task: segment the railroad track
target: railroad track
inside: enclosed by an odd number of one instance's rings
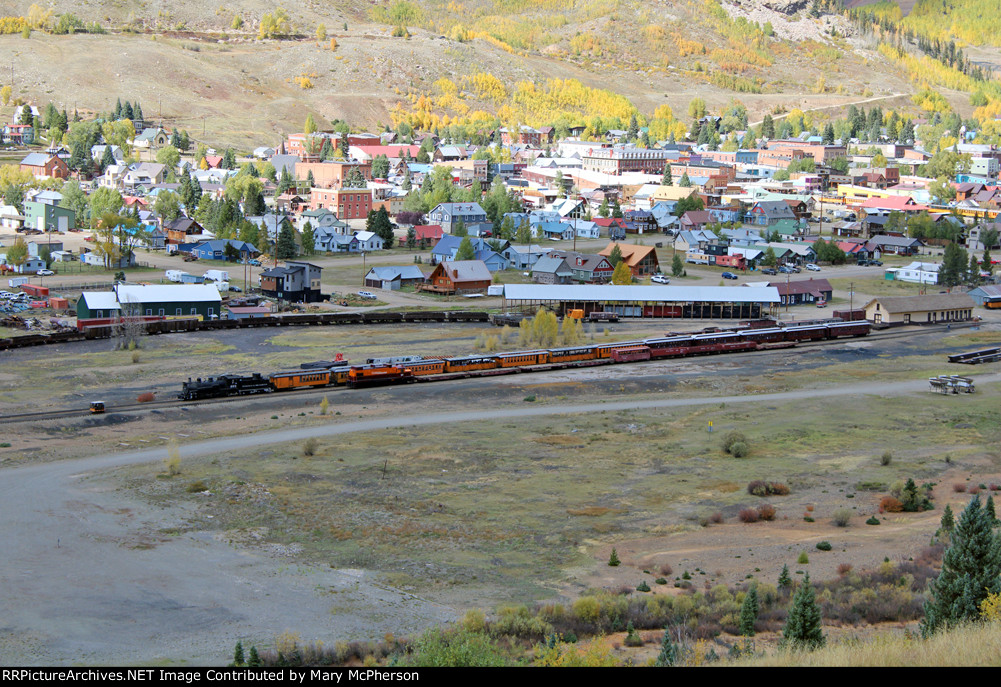
[[[563,369],[595,367],[613,364],[610,359],[552,363],[529,367],[516,367],[415,377],[413,383],[431,383],[477,377],[488,377],[549,371]],[[164,408],[189,407],[261,399],[275,393],[285,396],[285,392],[270,392],[197,400],[166,399],[115,406],[107,413],[126,413],[147,411]],[[724,355],[728,357],[769,355],[777,352],[794,353],[821,347],[841,345],[856,340],[853,338],[841,338],[797,342],[792,345],[729,353],[701,354],[689,357],[707,357],[713,355]],[[0,422],[21,422],[68,418],[93,415],[88,407],[6,415],[0,416]],[[868,334],[864,339],[881,341],[912,337],[919,334],[946,330],[946,325],[930,325],[917,332],[911,331],[885,330]],[[294,399],[346,391],[346,386],[328,386],[295,390]],[[953,323],[952,328],[976,327],[976,323]],[[651,362],[664,362],[681,358],[662,358]]]

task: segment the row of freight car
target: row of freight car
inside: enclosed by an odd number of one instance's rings
[[[300,370],[275,373],[267,376],[257,373],[247,376],[235,375],[184,382],[179,398],[185,400],[341,385],[351,388],[412,382],[419,378],[446,379],[450,375],[467,376],[493,374],[500,372],[545,370],[554,368],[609,363],[627,363],[657,359],[751,351],[774,346],[794,345],[798,342],[864,336],[870,332],[870,323],[837,321],[784,326],[774,326],[670,336],[661,338],[563,348],[523,351],[477,356],[428,358],[412,357],[368,361],[365,365],[350,366],[346,361],[331,362],[328,367],[306,362]]]

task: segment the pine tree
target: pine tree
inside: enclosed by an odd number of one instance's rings
[[[673,666],[678,662],[679,656],[678,646],[672,641],[670,628],[665,628],[664,634],[662,640],[661,650],[656,660],[654,665],[658,667],[669,667]]]
[[[739,625],[740,634],[744,636],[751,637],[755,635],[755,631],[754,626],[758,616],[759,610],[759,605],[756,587],[752,586],[746,594],[741,610]]]
[[[112,152],[112,146],[109,144],[107,144],[103,153],[101,162],[102,168],[106,169],[109,166],[115,164],[115,160],[114,156]]]
[[[308,220],[304,226],[301,234],[302,240],[303,251],[305,255],[310,256],[314,255],[316,251],[315,244],[315,233],[311,224]]]
[[[235,648],[234,655],[234,665],[238,667],[244,666],[245,662],[244,650],[241,641],[238,641]]]
[[[613,548],[609,558],[608,565],[612,567],[616,567],[621,564],[620,560],[614,547]]]
[[[283,260],[291,259],[295,258],[297,252],[293,230],[287,221],[282,221],[278,236],[276,251],[276,258]]]
[[[468,236],[465,236],[462,240],[456,254],[455,261],[462,261],[471,260],[475,259],[475,253],[471,242]]]
[[[676,253],[672,259],[672,267],[671,265],[672,276],[676,277],[680,277],[684,271],[684,265],[680,254]]]
[[[688,188],[692,187],[692,183],[689,177],[685,171],[679,181],[679,186],[684,188]]]
[[[774,122],[770,114],[765,114],[761,126],[761,136],[772,140],[775,136]]]
[[[666,186],[673,186],[673,180],[671,166],[668,162],[665,166],[661,182],[661,185]]]
[[[985,505],[985,509],[991,520],[992,526],[995,526],[999,523],[996,516],[994,500],[992,495],[989,495]]]
[[[940,523],[940,528],[939,533],[951,538],[951,535],[955,527],[955,522],[953,512],[950,505],[946,505]]]
[[[1001,536],[993,531],[993,521],[986,508],[981,507],[979,496],[974,496],[961,515],[952,533],[952,543],[944,554],[941,573],[930,587],[931,597],[925,605],[925,618],[921,625],[922,635],[926,637],[943,628],[963,622],[977,619],[980,614],[980,604],[991,593],[1001,593]]]
[[[247,663],[248,667],[257,667],[261,666],[261,662],[256,646],[252,646],[249,653],[249,657]]]
[[[787,589],[791,588],[792,583],[788,567],[788,565],[784,565],[779,577],[777,585],[778,585],[779,589]]]
[[[794,596],[781,642],[781,645],[793,648],[815,649],[824,646],[825,640],[822,632],[820,610],[816,603],[815,594],[809,579],[808,572]]]

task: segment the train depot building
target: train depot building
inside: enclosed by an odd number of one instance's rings
[[[773,312],[781,302],[778,289],[770,285],[753,288],[688,286],[602,285],[550,285],[506,284],[504,288],[504,306],[506,310],[530,313],[543,306],[563,314],[576,309],[583,310],[585,317],[593,312],[613,312],[622,317],[649,317],[705,319],[754,319]]]
[[[874,299],[864,306],[867,319],[877,325],[898,325],[964,321],[972,319],[973,315],[974,302],[970,295],[965,293],[902,297],[883,297]]]

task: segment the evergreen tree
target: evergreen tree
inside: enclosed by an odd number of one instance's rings
[[[680,254],[675,253],[672,261],[672,265],[671,269],[672,273],[672,276],[679,277],[683,274],[684,270],[684,265]]]
[[[276,257],[283,260],[294,259],[297,253],[293,229],[287,220],[283,220],[279,231],[276,252]]]
[[[103,169],[107,169],[107,166],[114,165],[116,161],[112,152],[112,147],[109,143],[105,148],[104,152],[102,156],[101,165]]]
[[[921,625],[922,635],[926,637],[941,629],[966,621],[976,620],[980,615],[980,604],[990,594],[1001,593],[1001,536],[993,531],[994,522],[977,495],[967,505],[953,531],[951,544],[944,554],[941,573],[930,586],[931,597],[925,605],[925,618]]]
[[[307,176],[306,182],[310,188],[315,187],[315,179],[312,170],[309,170]]]
[[[741,635],[751,637],[755,635],[755,631],[754,626],[758,616],[759,610],[759,604],[756,586],[752,586],[746,594],[741,610],[739,622],[739,630]]]
[[[666,186],[673,186],[673,180],[671,166],[669,162],[665,166],[661,182],[661,185]]]
[[[144,117],[142,109],[140,104],[137,100],[133,107],[133,114],[132,119],[136,121],[142,122],[144,121]]]
[[[282,195],[296,186],[287,167],[283,166],[279,179],[277,190],[278,195]]]
[[[311,222],[307,221],[304,226],[301,235],[303,251],[305,255],[310,256],[314,255],[316,253],[315,240],[315,233],[311,224]]]
[[[814,649],[822,647],[826,641],[822,632],[820,610],[816,603],[814,591],[807,573],[794,596],[781,642],[781,645],[793,648]]]
[[[123,108],[120,97],[119,97],[117,101],[115,109],[113,112],[113,116],[115,120],[122,119]]]
[[[607,198],[604,198],[599,208],[598,213],[600,217],[604,218],[608,218],[610,212],[608,203]]]
[[[617,197],[613,199],[612,212],[611,217],[620,219],[623,218],[623,213],[619,202]]]
[[[688,188],[692,187],[692,183],[689,177],[685,171],[679,181],[679,186],[684,188]]]
[[[238,641],[235,648],[234,655],[234,665],[238,667],[244,666],[245,662],[244,650],[241,641]]]
[[[388,212],[383,205],[375,214],[373,225],[373,231],[384,240],[384,248],[388,249],[392,248],[395,239],[392,222],[389,217]]]
[[[475,253],[470,238],[466,235],[462,240],[456,254],[455,261],[471,260],[475,260]]]
[[[451,234],[456,237],[466,237],[468,233],[465,226],[464,221],[460,218],[453,224]]]
[[[127,100],[123,106],[122,113],[122,119],[134,120],[134,115],[132,106]]]
[[[835,137],[833,125],[831,122],[828,122],[824,129],[822,143],[825,145],[830,145],[834,143]]]
[[[248,667],[261,667],[261,662],[256,646],[252,646],[249,653],[249,657],[247,663]]]
[[[622,262],[623,258],[621,250],[618,244],[616,243],[613,248],[610,254],[608,259],[613,268],[618,266],[619,263]]]
[[[775,133],[774,122],[770,114],[765,114],[761,126],[761,137],[772,139],[775,137]]]
[[[408,249],[413,249],[416,245],[416,232],[414,227],[410,226],[407,230],[406,243]]]
[[[944,510],[940,523],[940,527],[939,534],[942,534],[950,538],[955,526],[955,522],[953,512],[950,505],[947,504]]]
[[[670,667],[675,665],[679,659],[679,651],[678,647],[672,640],[670,628],[665,628],[664,634],[662,640],[661,650],[656,660],[654,665],[658,667]]]
[[[779,589],[788,589],[792,587],[792,583],[788,567],[788,565],[784,565],[779,577],[777,585]]]
[[[236,168],[236,160],[234,152],[231,148],[227,148],[224,154],[221,166],[224,169],[231,170]]]
[[[992,495],[989,495],[985,504],[985,509],[990,519],[992,526],[996,526],[998,524],[998,520],[996,516],[994,500]]]
[[[939,284],[948,287],[955,286],[962,283],[965,279],[968,266],[968,257],[966,251],[955,243],[950,243],[946,248],[944,253],[943,262],[939,274]]]

